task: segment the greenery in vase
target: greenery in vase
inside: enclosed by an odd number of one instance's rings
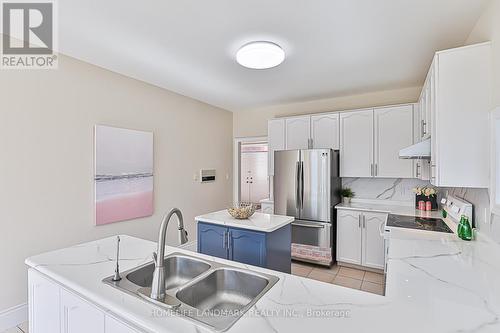
[[[343,197],[349,198],[353,198],[355,196],[355,192],[351,191],[353,190],[349,188],[344,188],[340,190],[340,195]]]

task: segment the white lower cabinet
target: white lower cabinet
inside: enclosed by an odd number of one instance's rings
[[[44,275],[33,269],[29,269],[28,275],[29,295],[29,332],[35,333],[139,333],[140,331],[133,329],[128,324],[108,315],[102,310],[96,306],[64,288]]]
[[[28,277],[29,293],[28,292],[29,304],[29,332],[34,333],[60,333],[60,287],[35,271],[30,268]]]
[[[261,212],[267,214],[274,214],[274,203],[270,202],[264,202],[266,203],[261,203]]]
[[[105,321],[105,332],[108,333],[138,333],[140,332],[134,329],[122,322],[110,316],[106,316]]]
[[[354,264],[361,265],[361,213],[356,211],[346,210],[338,210],[337,217],[337,261]]]
[[[384,269],[385,260],[384,251],[384,240],[383,236],[384,226],[388,215],[383,213],[373,213],[363,212],[362,215],[362,247],[362,265],[367,267],[380,269]]]
[[[377,269],[384,269],[385,258],[384,253],[384,247],[383,230],[388,214],[384,213],[375,213],[351,210],[337,210],[337,261],[344,263],[354,264]]]
[[[105,314],[94,306],[71,293],[65,290],[61,290],[61,333],[105,333]]]

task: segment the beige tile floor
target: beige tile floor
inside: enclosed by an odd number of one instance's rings
[[[362,290],[368,292],[376,294],[383,295],[384,291],[384,275],[358,269],[344,267],[340,267],[336,265],[329,268],[294,261],[292,264],[292,274],[324,282],[338,285],[354,289]]]
[[[1,332],[2,333],[29,333],[28,328],[28,322],[26,322],[16,327],[14,327],[5,331]]]

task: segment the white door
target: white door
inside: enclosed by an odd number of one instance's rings
[[[337,210],[337,261],[354,264],[361,265],[361,212],[346,210]]]
[[[336,114],[322,115],[311,116],[311,133],[313,148],[322,149],[331,149],[338,150],[340,146],[339,144],[340,136],[340,114]]]
[[[47,333],[45,332],[58,333],[60,332],[60,311],[59,294],[60,290],[59,286],[32,269],[29,269],[28,279],[29,291],[29,331],[33,333]]]
[[[399,158],[399,152],[400,150],[413,144],[414,140],[413,133],[414,128],[413,123],[413,105],[404,105],[400,106],[380,108],[374,110],[375,126],[375,155],[374,176],[381,178],[414,178],[413,167],[413,161]]]
[[[342,113],[340,115],[340,177],[373,177],[373,109],[365,109],[365,110]]]
[[[304,149],[308,149],[310,142],[310,116],[304,116],[300,117],[286,118],[286,150]]]
[[[61,323],[62,333],[105,333],[105,327],[104,320],[105,316],[104,313],[89,303],[74,295],[64,290],[61,290]]]
[[[138,333],[140,332],[136,330],[123,323],[112,317],[108,316],[106,316],[105,321],[105,332],[108,333]]]
[[[385,254],[383,233],[386,220],[389,215],[382,213],[371,213],[363,212],[362,221],[362,252],[362,265],[367,267],[379,269],[384,269],[385,261],[384,253]]]
[[[274,175],[274,152],[276,151],[285,150],[285,119],[273,119],[268,122],[268,146],[269,156],[268,160],[269,168],[269,175]]]

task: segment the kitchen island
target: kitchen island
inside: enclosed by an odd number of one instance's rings
[[[291,228],[290,224],[294,221],[294,217],[269,214],[257,212],[247,219],[235,219],[225,210],[223,210],[195,217],[197,224],[197,252],[250,265],[262,267],[286,273],[291,273]]]
[[[460,241],[454,234],[408,232],[404,230],[392,234],[386,285],[386,296],[380,296],[321,282],[216,258],[172,247],[166,247],[166,253],[179,252],[203,259],[216,261],[277,276],[280,280],[227,332],[452,332],[459,331],[494,332],[500,331],[500,264],[499,245],[482,237],[472,242]],[[145,301],[122,292],[100,281],[114,273],[115,236],[30,257],[26,261],[29,271],[30,333],[59,332],[63,324],[67,333],[85,332],[100,333],[151,332],[160,333],[211,332],[206,328],[186,319],[180,315],[172,316]],[[151,261],[151,254],[156,248],[156,243],[128,236],[121,236],[122,244],[120,267],[126,270]]]

